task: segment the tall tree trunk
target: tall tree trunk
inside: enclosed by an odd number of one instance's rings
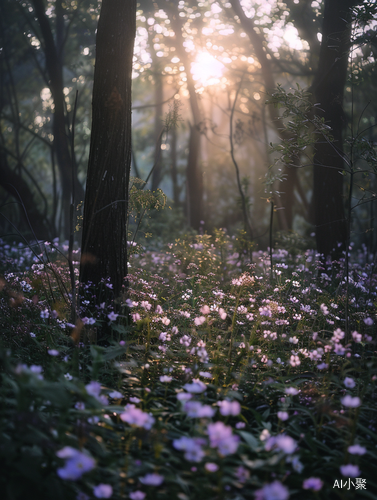
[[[344,165],[342,147],[342,135],[345,124],[345,117],[343,109],[343,101],[344,89],[347,77],[348,58],[350,45],[351,29],[351,7],[357,3],[353,0],[325,0],[321,47],[317,74],[312,86],[318,107],[318,113],[332,129],[333,140],[332,144],[320,138],[315,146],[313,198],[316,230],[317,251],[326,256],[331,255],[338,255],[344,248],[346,240],[346,224],[344,208],[343,187],[343,173]]]
[[[191,62],[184,46],[184,39],[182,35],[182,22],[179,13],[178,6],[173,2],[169,2],[168,11],[171,12],[171,24],[175,34],[177,44],[176,45],[177,54],[184,66],[187,79],[187,89],[189,93],[193,122],[190,126],[189,151],[187,166],[187,204],[189,211],[188,215],[189,223],[194,229],[199,230],[200,226],[200,221],[204,218],[203,209],[203,175],[201,169],[199,160],[200,156],[200,133],[199,126],[202,120],[199,104],[198,96],[195,90],[195,84],[191,72]]]
[[[103,0],[98,25],[96,41],[96,59],[94,77],[92,112],[92,125],[83,224],[82,255],[80,274],[81,282],[98,284],[103,280],[110,279],[115,297],[120,294],[127,272],[127,240],[126,227],[128,207],[128,194],[131,160],[131,82],[133,51],[136,28],[136,0]]]

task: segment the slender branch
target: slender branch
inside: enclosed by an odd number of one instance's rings
[[[253,234],[252,229],[250,223],[248,219],[245,195],[242,186],[240,176],[239,167],[237,162],[235,158],[234,150],[233,131],[233,120],[237,99],[243,83],[243,79],[242,77],[234,99],[233,105],[231,110],[230,121],[230,133],[229,137],[230,141],[230,152],[231,156],[236,172],[237,183],[239,192],[241,197],[242,207],[244,222],[244,228],[245,232],[249,231],[249,235],[252,240]]]

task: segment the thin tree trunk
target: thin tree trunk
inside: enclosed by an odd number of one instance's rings
[[[191,72],[191,62],[184,46],[184,39],[182,35],[182,24],[177,5],[171,2],[168,9],[171,10],[171,24],[175,33],[177,54],[184,66],[187,79],[187,89],[189,93],[191,110],[194,123],[190,125],[189,152],[186,171],[187,173],[187,205],[189,208],[188,218],[190,226],[199,231],[200,225],[200,221],[204,219],[203,208],[203,176],[199,162],[200,154],[200,135],[199,126],[202,119],[199,104],[198,96],[195,90],[195,84]]]
[[[175,206],[178,207],[179,205],[179,188],[178,183],[177,160],[177,134],[176,127],[172,127],[170,134],[171,139],[170,144],[171,175],[173,191],[173,198]]]
[[[149,43],[152,48],[152,56],[154,71],[154,97],[155,107],[154,130],[154,141],[155,147],[154,160],[153,162],[154,168],[152,176],[152,183],[151,190],[156,191],[162,179],[162,163],[161,140],[161,131],[163,128],[162,116],[163,112],[163,80],[161,72],[161,67],[160,60],[157,56],[153,48],[153,38],[150,34],[149,39]]]
[[[230,0],[234,13],[239,17],[241,26],[249,38],[261,67],[261,71],[266,94],[270,94],[276,89],[276,84],[272,69],[272,65],[271,58],[267,58],[266,43],[263,35],[257,33],[255,24],[253,19],[246,16],[239,0]],[[284,165],[283,172],[285,178],[279,191],[281,191],[279,200],[276,200],[277,204],[283,208],[278,213],[278,219],[281,229],[287,230],[292,230],[293,220],[293,202],[294,198],[293,194],[296,181],[297,173],[294,168]],[[271,105],[268,107],[271,123],[281,140],[288,139],[279,126],[279,114],[278,109]]]
[[[70,206],[72,186],[72,169],[73,167],[66,124],[64,88],[63,77],[63,67],[61,63],[62,46],[58,52],[51,28],[50,21],[46,14],[43,0],[32,0],[32,4],[34,8],[34,13],[38,20],[44,44],[44,51],[46,63],[46,67],[49,78],[49,84],[54,103],[53,124],[54,148],[60,175],[62,190],[63,232],[65,238],[69,238],[70,222]],[[84,189],[75,175],[76,191],[76,201],[81,201],[84,197]]]

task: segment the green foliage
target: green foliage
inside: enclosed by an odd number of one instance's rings
[[[129,226],[130,224],[130,219],[136,227],[133,236],[130,232],[130,228],[127,230],[131,237],[131,241],[135,242],[136,237],[144,218],[149,215],[151,211],[156,211],[163,210],[166,205],[166,197],[162,190],[158,188],[157,190],[152,192],[151,190],[144,189],[146,183],[140,179],[135,178],[131,178],[131,186],[129,192],[129,203],[128,207],[129,219]],[[145,232],[145,238],[151,235]]]

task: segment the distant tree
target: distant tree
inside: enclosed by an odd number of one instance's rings
[[[61,1],[30,0],[23,2],[0,1],[0,81],[0,112],[1,130],[0,137],[1,165],[0,184],[4,193],[22,201],[30,222],[38,238],[49,239],[60,235],[67,239],[70,231],[70,207],[72,184],[74,178],[77,203],[84,200],[84,189],[78,178],[75,158],[72,154],[70,130],[71,113],[70,93],[75,94],[73,82],[77,82],[79,70],[81,79],[85,80],[82,63],[83,55],[76,52],[83,41],[90,46],[94,37],[89,36],[91,19],[83,25],[90,0],[81,1],[79,8]],[[80,100],[83,104],[78,115],[81,119],[87,108],[85,99],[89,92],[85,92],[84,85],[80,83]],[[8,182],[17,180],[18,192]],[[27,229],[21,224],[18,228],[24,234]]]
[[[96,57],[94,77],[92,112],[92,125],[83,222],[82,255],[80,271],[80,282],[98,284],[103,280],[110,279],[115,297],[120,294],[127,271],[127,236],[126,227],[128,207],[128,192],[131,162],[131,81],[134,42],[136,30],[136,0],[103,0],[98,25],[96,41]]]
[[[319,27],[310,2],[290,3],[290,19],[297,28],[300,36],[308,42],[310,49],[309,66],[315,65],[314,71],[301,69],[302,75],[313,76],[310,89],[318,106],[318,113],[332,129],[333,142],[328,142],[322,139],[318,140],[314,149],[314,173],[312,207],[313,220],[316,230],[317,250],[326,256],[330,254],[338,254],[346,240],[346,223],[344,207],[343,179],[342,172],[344,168],[343,135],[347,120],[343,107],[344,90],[347,79],[348,57],[351,46],[352,16],[352,8],[364,2],[358,0],[324,0],[322,14],[322,22]],[[253,18],[247,17],[239,0],[230,0],[231,5],[251,43],[261,67],[261,74],[267,94],[272,93],[275,85],[274,69],[286,66],[287,74],[291,71],[283,59],[276,60],[267,48],[266,37],[256,24]],[[285,213],[283,229],[292,229],[293,213],[294,187],[299,187],[297,172],[298,162],[294,160],[284,167],[285,180],[281,200]],[[282,140],[296,140],[284,134],[279,126],[279,114],[277,108],[269,107],[271,121]],[[317,28],[322,36],[322,42],[318,43]],[[304,203],[306,198],[300,194]]]
[[[84,194],[83,188],[77,178],[77,174],[72,175],[72,169],[74,169],[74,159],[71,155],[67,125],[66,109],[64,91],[62,55],[63,45],[63,28],[64,22],[63,17],[64,11],[60,0],[56,2],[56,21],[57,35],[55,40],[51,23],[45,9],[45,5],[43,0],[31,0],[34,10],[34,14],[38,22],[39,39],[43,47],[46,70],[49,86],[54,102],[53,127],[54,143],[54,149],[59,169],[62,189],[62,206],[64,223],[63,228],[64,237],[68,239],[70,228],[70,205],[72,186],[72,179],[74,179],[77,196],[78,200],[82,201]]]
[[[200,125],[202,121],[202,114],[199,103],[199,99],[195,89],[195,85],[191,71],[191,60],[190,56],[185,49],[183,32],[184,24],[179,14],[178,4],[175,2],[166,2],[164,7],[169,15],[172,27],[175,33],[176,49],[178,55],[185,70],[187,81],[187,89],[189,93],[191,111],[192,113],[192,123],[190,123],[190,132],[186,173],[187,177],[187,195],[188,208],[187,212],[189,225],[198,231],[201,221],[204,217],[203,208],[203,198],[204,194],[203,179],[203,175],[200,164]]]

